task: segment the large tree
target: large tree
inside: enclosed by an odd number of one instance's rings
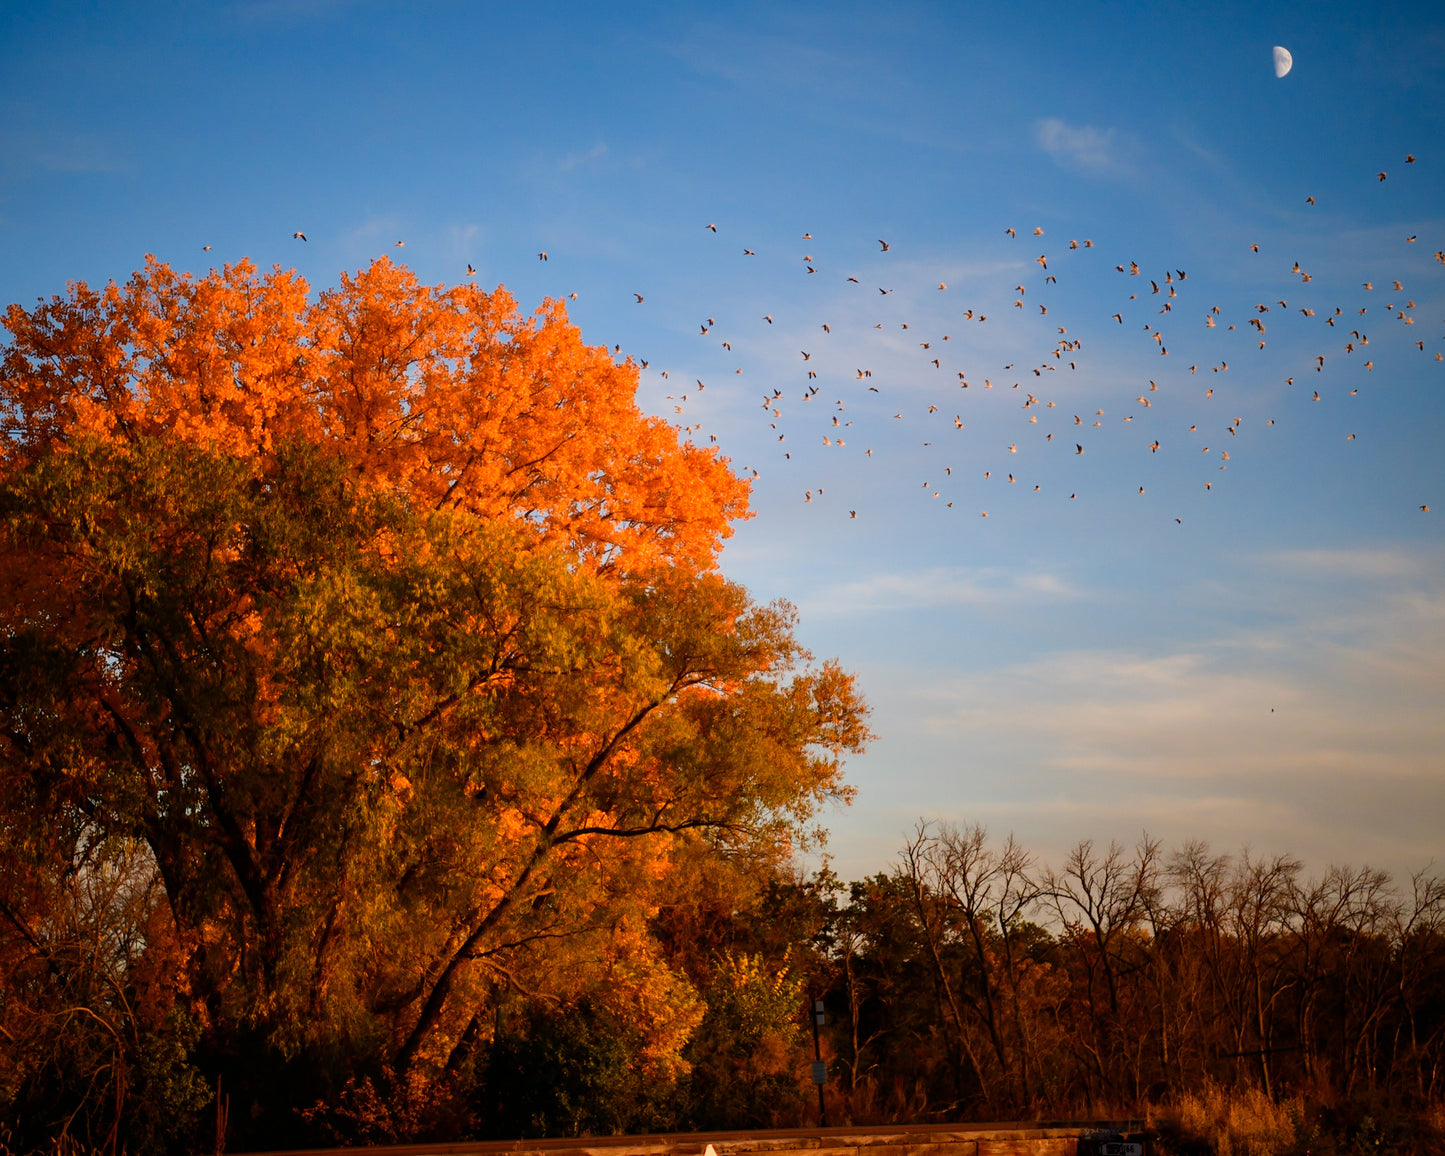
[[[702,1010],[697,991],[666,965],[649,924],[679,862],[777,861],[823,801],[844,796],[839,759],[866,741],[865,710],[848,676],[798,647],[787,606],[757,606],[715,571],[719,544],[746,509],[746,488],[721,459],[635,407],[636,368],[584,345],[556,302],[523,319],[503,291],[428,288],[383,260],[313,300],[295,276],[237,265],[195,280],[153,262],[124,286],[85,287],[8,315],[0,394],[0,730],[3,949],[42,958],[55,947],[43,898],[105,848],[158,880],[132,960],[87,1013],[114,1026],[108,1080],[136,1065],[146,1006],[184,1014],[221,1070],[243,1047],[390,1081],[390,1104],[418,1105],[485,1046],[503,993],[562,1000],[587,991],[629,1028],[631,1049],[657,1072],[673,1071]],[[13,1060],[9,1095],[23,1099],[30,1079]],[[145,975],[149,1004],[129,990]]]

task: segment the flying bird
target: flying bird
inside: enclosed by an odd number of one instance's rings
[[[292,234],[294,239],[299,239],[305,242],[308,240],[304,232],[297,231]]]

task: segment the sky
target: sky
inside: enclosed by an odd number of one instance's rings
[[[1445,861],[1445,270],[1445,14],[1431,3],[818,3],[501,5],[254,0],[227,3],[0,4],[0,303],[31,304],[75,281],[123,280],[151,254],[193,273],[240,258],[300,271],[316,291],[385,254],[431,283],[504,284],[526,310],[560,296],[586,339],[642,364],[638,402],[753,477],[753,513],[726,546],[721,565],[759,601],[790,600],[805,644],[857,673],[878,739],[846,768],[856,801],[825,814],[833,866],[845,879],[890,869],[918,822],[981,823],[1055,865],[1076,841],[1203,840],[1218,852],[1294,853],[1314,872],[1331,863],[1383,867],[1399,877]],[[1293,70],[1276,78],[1272,46],[1289,48]]]

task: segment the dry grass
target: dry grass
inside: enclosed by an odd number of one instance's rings
[[[1210,1083],[1198,1090],[1181,1096],[1171,1110],[1161,1112],[1157,1121],[1162,1133],[1174,1141],[1168,1148],[1194,1152],[1206,1151],[1216,1156],[1280,1156],[1308,1150],[1304,1104],[1296,1099],[1277,1104],[1257,1088],[1229,1089]]]

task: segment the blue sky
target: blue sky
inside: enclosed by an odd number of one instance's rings
[[[317,289],[382,254],[400,255],[428,282],[504,283],[525,307],[564,294],[585,338],[647,362],[639,400],[760,475],[723,567],[761,599],[790,598],[809,646],[859,672],[880,739],[849,767],[857,803],[828,817],[836,866],[848,877],[886,868],[919,817],[982,822],[1055,860],[1076,839],[1203,838],[1220,850],[1294,851],[1312,865],[1371,862],[1403,874],[1445,857],[1445,361],[1445,146],[1445,14],[1426,4],[1066,4],[416,5],[264,1],[221,4],[0,6],[0,300],[30,303],[74,280],[124,279],[150,252],[184,270],[241,258],[299,269]],[[1277,80],[1269,56],[1276,43],[1292,50],[1294,70]]]

